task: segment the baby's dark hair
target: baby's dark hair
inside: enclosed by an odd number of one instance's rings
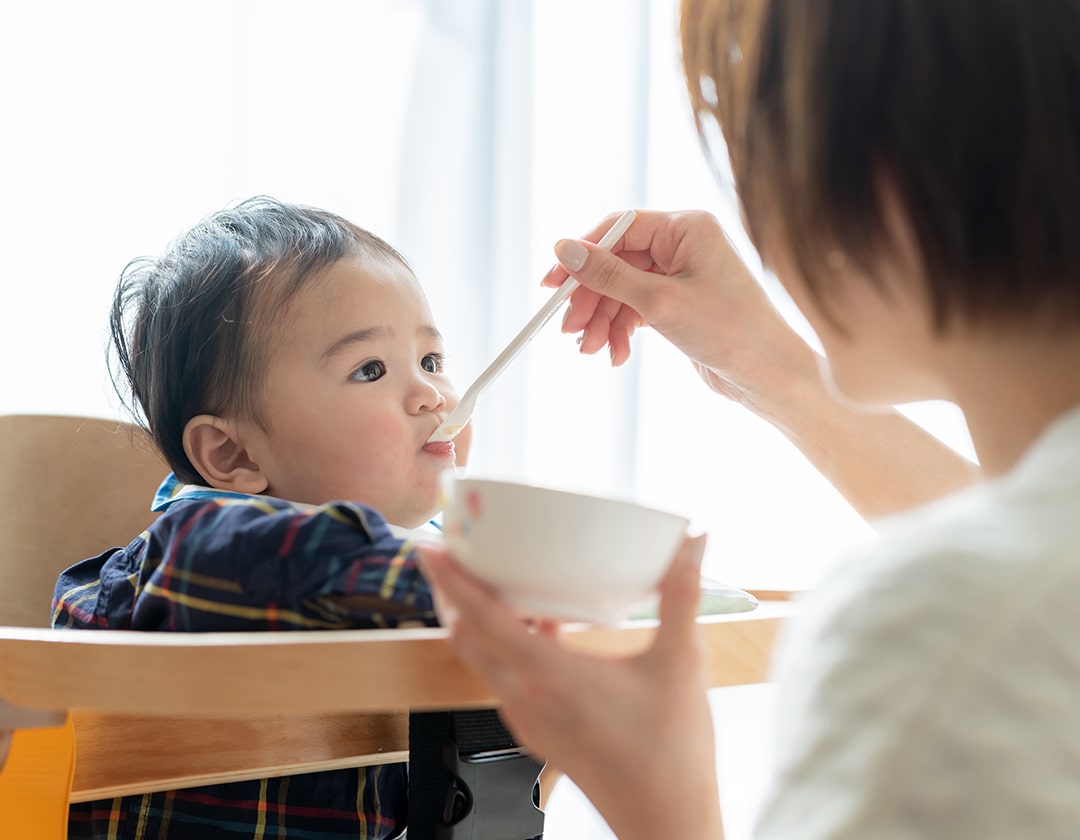
[[[110,373],[119,397],[139,423],[144,426],[179,480],[189,483],[205,483],[183,450],[183,430],[190,419],[201,414],[244,416],[260,422],[259,395],[275,319],[306,280],[345,257],[372,258],[408,266],[402,255],[382,239],[329,212],[259,196],[212,214],[170,244],[158,258],[138,258],[127,265],[117,284],[110,319]]]

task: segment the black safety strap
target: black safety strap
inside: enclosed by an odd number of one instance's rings
[[[411,713],[409,721],[409,743],[408,840],[542,840],[544,815],[539,806],[538,774],[544,765],[520,749],[493,709],[463,711]]]

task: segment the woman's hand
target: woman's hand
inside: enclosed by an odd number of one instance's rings
[[[721,834],[712,722],[706,695],[703,649],[695,622],[704,537],[685,540],[662,585],[661,626],[651,647],[641,655],[620,659],[604,659],[573,652],[561,645],[555,625],[526,626],[491,592],[460,569],[444,549],[423,547],[423,570],[434,588],[437,612],[461,658],[483,678],[501,700],[500,714],[522,744],[570,776],[594,803],[620,838],[719,838]]]
[[[818,376],[812,352],[786,324],[742,261],[714,216],[702,211],[669,212],[641,211],[615,251],[607,252],[591,243],[614,221],[610,216],[583,240],[561,240],[554,249],[561,263],[544,277],[544,285],[559,286],[570,273],[585,287],[575,291],[563,323],[564,332],[581,332],[581,351],[592,354],[608,345],[613,364],[622,364],[630,357],[630,337],[639,326],[649,325],[661,333],[693,361],[703,379],[715,390],[736,401],[752,404],[782,388],[788,371],[798,365],[800,376]]]
[[[779,429],[865,518],[875,518],[923,504],[971,483],[974,467],[934,437],[895,412],[871,415],[839,403],[821,380],[818,355],[789,327],[740,259],[715,218],[702,211],[677,212],[641,211],[613,252],[600,249],[592,242],[615,221],[611,215],[583,240],[561,240],[555,247],[561,263],[544,278],[545,285],[559,286],[569,272],[585,287],[574,292],[563,325],[564,332],[582,332],[581,351],[593,354],[607,344],[616,366],[630,357],[630,338],[637,326],[651,325],[688,356],[703,380],[718,393],[741,404]]]

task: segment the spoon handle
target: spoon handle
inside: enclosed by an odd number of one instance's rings
[[[477,397],[491,382],[495,380],[552,316],[579,285],[574,278],[568,277],[541,308],[466,390],[457,406],[429,438],[429,442],[447,441],[453,439],[471,418]],[[597,244],[599,248],[610,249],[628,229],[636,216],[635,210],[628,210],[620,216],[604,236]]]

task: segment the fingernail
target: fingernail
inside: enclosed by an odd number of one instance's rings
[[[588,256],[588,249],[579,242],[574,240],[561,240],[555,244],[555,252],[561,264],[570,271],[579,271],[584,265]]]

